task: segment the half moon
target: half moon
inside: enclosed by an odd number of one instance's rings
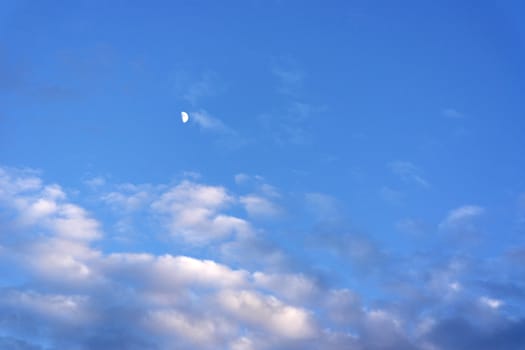
[[[181,111],[181,119],[183,123],[184,123],[188,122],[189,118],[189,117],[188,113],[187,113],[183,111],[182,113]]]

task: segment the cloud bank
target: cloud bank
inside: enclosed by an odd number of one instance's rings
[[[0,289],[0,347],[7,349],[377,349],[520,349],[525,340],[525,322],[520,313],[512,310],[513,297],[499,295],[494,287],[497,277],[483,272],[483,265],[469,257],[416,255],[405,257],[391,254],[388,248],[366,235],[340,230],[336,226],[314,229],[315,248],[310,259],[296,260],[289,248],[273,244],[264,229],[256,226],[249,217],[272,219],[275,208],[267,203],[276,198],[275,191],[252,194],[237,194],[222,186],[200,183],[188,179],[167,185],[116,185],[106,192],[97,192],[100,207],[90,210],[75,202],[61,186],[44,182],[37,171],[0,168],[0,266],[3,276]],[[119,207],[122,215],[144,215],[154,223],[146,228],[167,239],[160,245],[132,250],[109,244],[112,230],[103,213]],[[483,211],[480,207],[466,206],[450,212],[442,224],[455,226],[477,216]],[[332,199],[316,193],[307,195],[311,204],[332,212]],[[314,273],[317,255],[332,255],[332,265],[324,267],[325,274]],[[361,283],[342,282],[341,276],[358,279]],[[238,251],[235,262],[226,252]],[[372,280],[358,273],[380,277]],[[272,188],[267,184],[259,183],[259,188]],[[295,244],[306,246],[295,237]],[[505,281],[498,281],[499,285],[508,286]]]

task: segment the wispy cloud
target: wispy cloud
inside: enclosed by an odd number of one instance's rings
[[[470,222],[484,213],[484,208],[474,205],[465,205],[450,211],[445,219],[440,225],[443,227],[447,227],[452,228],[460,226]]]
[[[176,74],[175,89],[177,95],[187,102],[194,106],[200,103],[204,99],[208,97],[212,97],[217,95],[224,91],[224,86],[214,72],[209,71],[201,73],[200,75],[193,75],[188,72],[179,72]]]
[[[428,181],[423,177],[422,172],[417,166],[410,162],[406,161],[395,161],[388,163],[388,168],[396,175],[402,180],[406,182],[412,182],[424,187],[429,187],[430,185]]]
[[[201,129],[217,133],[235,135],[236,131],[234,130],[219,119],[211,115],[207,111],[201,110],[200,111],[190,112],[190,120],[197,124]]]
[[[504,303],[500,300],[484,296],[480,298],[480,302],[485,305],[492,309],[497,309],[501,307]]]
[[[319,229],[313,236],[313,240],[317,246],[328,250],[334,253],[341,258],[348,259],[352,262],[352,268],[354,272],[370,274],[379,272],[385,269],[390,258],[384,251],[380,245],[372,238],[357,232],[342,231],[342,228],[337,226],[329,227]]]
[[[278,205],[274,203],[269,199],[259,195],[254,194],[250,194],[245,196],[241,196],[239,200],[244,206],[247,212],[250,217],[273,218],[280,216],[282,213],[282,209]]]
[[[275,59],[272,65],[271,70],[278,82],[278,86],[277,90],[281,93],[287,95],[297,95],[302,87],[305,75],[303,71],[299,68],[297,62],[293,59],[289,57],[280,57],[282,58]]]
[[[121,184],[117,186],[116,190],[106,193],[101,196],[102,200],[111,206],[116,210],[127,213],[141,209],[151,201],[156,189],[147,184],[142,185],[126,184]]]
[[[284,209],[277,204],[277,201],[281,196],[278,190],[273,186],[267,183],[265,179],[261,176],[257,175],[252,176],[244,173],[239,173],[234,176],[234,179],[237,185],[243,188],[249,188],[251,192],[245,195],[239,196],[239,201],[243,206],[249,217],[253,218],[268,219],[281,217],[284,213]]]
[[[105,178],[101,176],[97,176],[97,177],[90,178],[84,181],[84,184],[93,189],[95,189],[105,185],[106,184],[106,180]]]
[[[414,236],[421,236],[429,232],[429,227],[426,223],[421,220],[413,219],[404,219],[396,222],[395,226],[397,230],[403,233]]]
[[[442,115],[447,118],[454,119],[461,119],[465,118],[465,114],[453,108],[447,108],[442,110]]]
[[[258,120],[262,127],[267,131],[266,134],[270,136],[273,142],[279,145],[295,145],[299,146],[309,144],[313,142],[313,133],[310,125],[313,118],[318,114],[323,112],[324,108],[297,101],[290,101],[285,108],[280,111],[269,113],[264,113],[258,116]]]
[[[466,241],[477,241],[481,232],[478,222],[479,218],[485,213],[485,209],[479,206],[473,205],[465,205],[450,211],[444,220],[440,223],[438,227],[442,232],[450,234],[450,238]]]
[[[316,192],[312,192],[310,193],[306,193],[304,197],[307,211],[310,211],[314,218],[321,221],[327,221],[336,220],[341,217],[341,203],[334,197],[327,194]]]
[[[204,133],[212,137],[212,141],[217,145],[218,149],[230,151],[229,150],[238,149],[250,143],[252,141],[240,133],[235,129],[228,125],[222,120],[201,109],[197,111],[189,112],[189,125],[196,125]]]
[[[387,186],[383,186],[379,191],[379,194],[382,199],[387,202],[391,204],[398,205],[402,203],[404,199],[404,193],[400,191]]]

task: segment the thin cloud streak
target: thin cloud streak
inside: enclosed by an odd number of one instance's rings
[[[406,182],[412,182],[426,188],[430,187],[429,182],[422,176],[422,172],[417,166],[410,162],[404,161],[394,161],[389,163],[388,164],[388,168],[396,175],[402,180]]]

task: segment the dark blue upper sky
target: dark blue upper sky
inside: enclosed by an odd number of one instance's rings
[[[0,5],[0,210],[0,272],[6,276],[1,284],[0,309],[25,321],[17,323],[0,315],[0,344],[13,348],[114,348],[114,344],[165,349],[180,347],[248,349],[334,348],[379,349],[518,349],[523,332],[525,234],[525,3],[518,1],[250,1],[3,1]],[[168,286],[148,279],[151,274],[162,280],[177,274],[203,275],[197,282],[183,278]],[[132,313],[138,315],[136,324],[109,329],[100,324],[123,321]],[[192,308],[165,301],[169,293],[184,294]],[[78,308],[79,319],[59,309],[66,301]],[[241,282],[218,282],[213,279],[223,273],[238,276]],[[125,293],[138,307],[120,305],[118,293]],[[179,112],[188,111],[191,121],[182,124]],[[57,282],[53,276],[70,273],[68,281]],[[466,339],[463,343],[449,334],[461,331]],[[278,308],[297,308],[291,316]],[[280,324],[296,324],[284,332]],[[246,314],[234,304],[245,304]]]

